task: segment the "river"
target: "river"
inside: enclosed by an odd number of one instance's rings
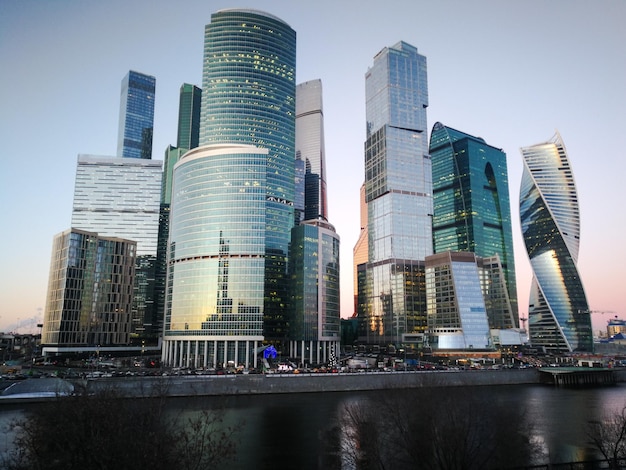
[[[183,417],[203,409],[224,408],[226,412],[226,423],[243,425],[238,435],[237,462],[228,465],[228,470],[247,469],[311,469],[324,468],[321,457],[324,452],[324,443],[333,437],[329,434],[332,425],[348,403],[370,400],[380,392],[334,392],[328,393],[279,394],[246,396],[182,398],[168,398],[168,410]],[[589,445],[586,428],[588,422],[601,419],[608,413],[619,412],[626,404],[626,383],[608,387],[569,389],[543,385],[490,386],[471,387],[471,392],[487,398],[492,402],[523,409],[525,418],[532,425],[534,437],[541,444],[544,456],[535,464],[575,461],[598,457]],[[29,406],[6,405],[0,408],[1,452],[11,445],[11,432],[7,432],[9,423],[14,419],[24,417]],[[432,393],[442,396],[446,393],[444,388],[431,388]]]

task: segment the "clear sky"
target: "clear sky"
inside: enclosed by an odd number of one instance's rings
[[[297,31],[297,83],[320,77],[323,83],[330,219],[341,237],[342,317],[352,315],[352,250],[359,234],[359,188],[363,180],[363,145],[365,138],[364,76],[376,52],[401,40],[416,46],[428,61],[429,102],[428,123],[430,130],[436,121],[482,138],[507,152],[520,314],[526,317],[531,271],[520,234],[518,205],[522,163],[519,148],[548,140],[558,128],[564,140],[576,180],[581,209],[582,227],[579,266],[591,309],[616,313],[594,314],[594,332],[616,315],[626,319],[626,224],[623,189],[626,184],[626,161],[622,139],[626,122],[626,0],[481,1],[365,0],[241,0],[104,0],[0,0],[0,143],[3,155],[0,173],[0,200],[4,201],[0,248],[0,331],[30,331],[43,317],[53,236],[70,227],[77,154],[116,155],[121,78],[131,69],[157,77],[153,158],[162,159],[167,144],[175,144],[179,89],[183,82],[201,85],[204,28],[213,12],[225,8],[253,8],[277,15]]]

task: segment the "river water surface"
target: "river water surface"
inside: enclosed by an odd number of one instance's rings
[[[347,404],[370,399],[378,392],[333,392],[327,393],[284,394],[222,397],[168,398],[168,409],[182,418],[204,409],[225,408],[228,424],[243,424],[238,436],[237,462],[228,465],[228,470],[245,469],[311,469],[324,468],[322,456],[332,426]],[[602,419],[608,413],[619,412],[626,404],[626,384],[622,383],[614,386],[597,388],[569,389],[543,385],[490,386],[471,387],[471,392],[488,397],[491,402],[524,409],[527,420],[531,423],[535,439],[542,444],[544,456],[535,464],[577,461],[599,457],[589,445],[586,428],[588,422]],[[11,432],[7,433],[8,425],[12,420],[23,417],[33,406],[4,405],[0,411],[0,452],[11,445]],[[444,394],[446,389],[432,388],[433,393]]]

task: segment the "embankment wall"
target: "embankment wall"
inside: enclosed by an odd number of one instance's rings
[[[80,387],[86,387],[88,391],[94,392],[112,387],[125,396],[132,397],[169,396],[207,396],[282,393],[306,393],[392,389],[429,387],[507,385],[540,383],[539,371],[533,369],[519,370],[447,371],[426,372],[358,373],[336,374],[283,374],[182,376],[117,378],[86,380],[75,384]]]

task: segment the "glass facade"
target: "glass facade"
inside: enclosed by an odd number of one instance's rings
[[[339,238],[333,226],[323,221],[306,221],[292,230],[292,245],[290,255],[290,279],[292,286],[290,329],[290,348],[289,357],[298,358],[300,364],[320,364],[328,362],[332,350],[339,351],[340,341],[340,327]]]
[[[303,160],[305,164],[305,197],[304,220],[316,220],[320,218],[328,221],[328,209],[326,185],[326,169],[323,121],[322,88],[321,79],[304,82],[296,86],[296,154],[298,158]]]
[[[514,317],[508,293],[505,271],[498,255],[483,258],[477,257],[477,262],[481,283],[482,290],[490,328],[500,330],[515,328],[514,326]]]
[[[231,143],[249,144],[269,149],[266,187],[268,203],[267,220],[267,247],[279,256],[287,256],[290,230],[293,225],[295,138],[295,108],[296,32],[279,18],[256,10],[230,9],[215,12],[205,30],[202,105],[201,110],[200,145]]]
[[[156,255],[162,171],[162,161],[151,161],[129,158],[119,158],[88,155],[78,155],[71,225],[76,228],[96,232],[103,236],[120,237],[137,241],[137,255]]]
[[[143,335],[149,332],[159,323],[154,302],[156,275],[157,240],[159,227],[162,168],[162,161],[131,158],[118,158],[87,155],[79,155],[76,176],[71,224],[73,228],[95,232],[104,237],[117,237],[133,240],[137,243],[137,257],[135,294],[132,313],[133,334]]]
[[[505,274],[509,298],[513,315],[502,328],[515,328],[518,324],[517,297],[506,155],[502,150],[488,145],[484,140],[445,126],[438,122],[433,127],[429,148],[432,160],[433,188],[433,240],[435,253],[450,251],[470,251],[481,257],[498,255]]]
[[[201,107],[201,94],[202,90],[197,86],[185,83],[181,87],[180,91],[178,124],[177,139],[177,148],[191,149],[196,148],[199,144],[200,111]]]
[[[249,365],[256,365],[255,350],[263,340],[266,270],[266,219],[267,203],[266,190],[268,150],[247,145],[226,144],[199,147],[185,154],[174,168],[173,181],[174,192],[172,196],[164,334],[164,359],[166,363],[198,367],[223,365],[230,360]]]
[[[165,296],[167,272],[167,251],[169,232],[169,220],[172,191],[173,167],[189,149],[198,147],[199,141],[199,132],[201,101],[201,89],[195,85],[183,84],[180,89],[178,121],[177,148],[171,145],[165,150],[161,194],[155,277],[154,300],[154,320],[152,331],[154,337],[163,332],[163,320],[165,312]]]
[[[129,71],[122,81],[121,91],[117,153],[118,157],[148,159],[152,159],[152,148],[155,94],[156,81],[154,77],[133,71]]]
[[[547,142],[521,149],[524,165],[520,191],[520,214],[522,234],[533,272],[528,313],[531,345],[553,352],[580,351],[593,351],[591,318],[585,293],[577,266],[580,235],[580,218],[578,200],[572,171],[562,139],[558,133]]]
[[[402,343],[403,335],[424,332],[426,325],[426,316],[424,282],[424,259],[433,252],[431,223],[432,211],[432,185],[431,162],[428,153],[426,114],[428,95],[426,72],[426,58],[418,54],[416,48],[404,42],[385,49],[375,56],[373,65],[366,74],[366,103],[367,137],[365,145],[365,199],[368,210],[368,262],[366,270],[366,283],[363,287],[367,305],[359,303],[360,335],[362,341],[378,344]]]
[[[426,257],[426,281],[428,312],[428,326],[431,337],[430,342],[433,349],[450,350],[491,349],[490,331],[476,257],[473,253],[463,252],[447,252]]]
[[[131,325],[131,304],[135,272],[136,242],[117,238],[100,236],[96,233],[84,231],[73,228],[54,236],[48,288],[42,335],[42,344],[49,346],[66,347],[127,345],[130,339]]]
[[[212,14],[210,23],[205,27],[200,140],[200,145],[232,143],[253,145],[268,150],[265,186],[266,207],[265,212],[265,226],[266,270],[263,333],[266,339],[275,343],[286,340],[286,301],[289,291],[285,282],[291,229],[294,225],[295,176],[295,117],[296,33],[290,26],[275,16],[252,9],[225,9]]]

